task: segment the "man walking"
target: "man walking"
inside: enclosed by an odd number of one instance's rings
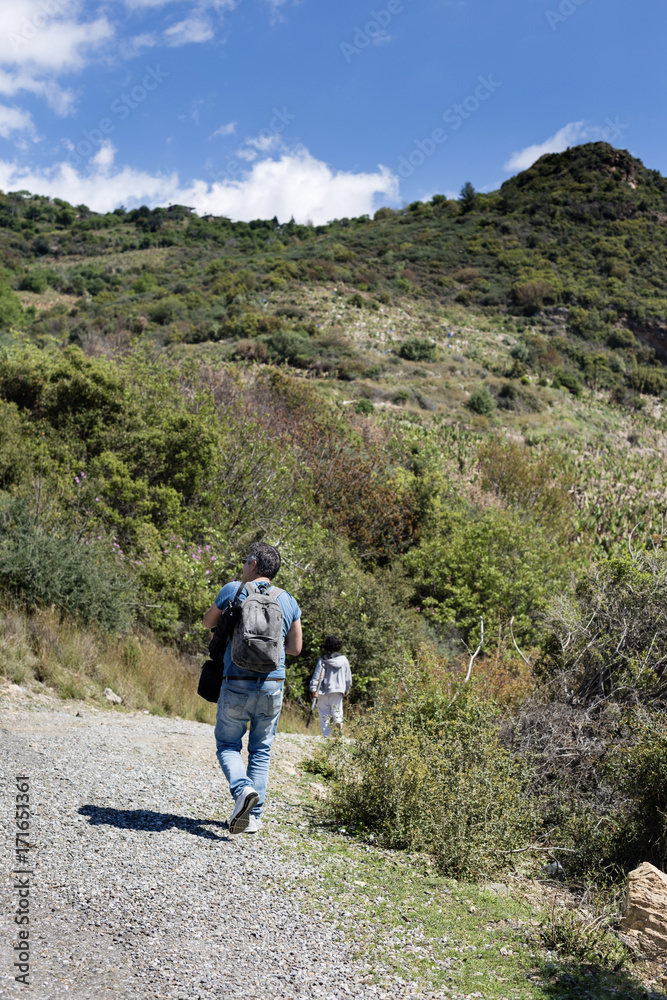
[[[256,833],[261,829],[261,815],[267,787],[271,748],[276,732],[283,699],[285,672],[285,653],[298,657],[302,648],[301,612],[295,599],[286,591],[277,592],[270,583],[279,571],[281,560],[277,550],[263,541],[252,544],[243,563],[241,581],[228,583],[219,593],[214,604],[204,615],[203,624],[208,629],[214,630],[224,608],[233,602],[238,592],[241,603],[252,593],[274,594],[282,613],[282,647],[278,667],[267,673],[257,673],[239,666],[232,660],[231,643],[227,644],[224,656],[223,679],[217,709],[215,732],[218,760],[229,785],[234,804],[229,823],[229,834]],[[250,722],[248,745],[248,766],[246,771],[241,754],[242,740]]]

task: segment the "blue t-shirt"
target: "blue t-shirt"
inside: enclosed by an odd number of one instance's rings
[[[238,666],[231,660],[231,643],[228,643],[224,654],[224,667],[223,676],[247,677],[256,680],[258,676],[273,680],[285,678],[285,657],[284,640],[294,621],[299,620],[301,616],[301,611],[294,597],[285,591],[276,598],[283,612],[283,647],[281,653],[280,667],[266,675],[259,675]],[[239,581],[233,581],[222,588],[215,600],[215,606],[222,610],[234,600],[240,583]],[[249,595],[245,586],[238,597],[241,602]],[[271,586],[259,582],[262,588]]]

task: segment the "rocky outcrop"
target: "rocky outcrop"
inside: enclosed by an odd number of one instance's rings
[[[642,950],[658,951],[667,951],[667,875],[649,863],[643,863],[629,873],[626,898],[621,928],[624,933],[635,940]]]

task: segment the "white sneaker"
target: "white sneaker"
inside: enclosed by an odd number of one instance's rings
[[[248,834],[252,834],[261,832],[263,825],[261,818],[256,817],[251,814],[248,819],[248,825],[245,831]]]
[[[235,801],[235,805],[230,818],[229,825],[229,833],[233,835],[244,832],[248,826],[250,814],[252,810],[257,804],[259,800],[259,795],[253,787],[248,784]]]

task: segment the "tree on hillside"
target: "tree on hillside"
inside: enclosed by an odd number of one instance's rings
[[[478,198],[476,190],[470,181],[467,181],[462,187],[459,198],[463,212],[469,212],[476,207]]]
[[[25,317],[22,305],[18,297],[7,284],[0,283],[0,331],[12,327],[23,327]]]

